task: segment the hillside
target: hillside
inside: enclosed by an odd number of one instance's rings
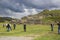
[[[13,18],[9,17],[0,17],[0,22],[5,22],[16,23],[20,23],[20,20],[18,19]]]
[[[10,21],[14,18],[7,17],[0,17],[0,22]]]
[[[47,23],[56,22],[60,21],[60,10],[48,10],[47,9],[43,10],[43,11],[39,13],[34,15],[30,15],[22,18],[22,20],[23,20],[28,23],[33,23],[37,24],[42,23]]]

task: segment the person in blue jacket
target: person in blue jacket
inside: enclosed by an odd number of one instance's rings
[[[60,34],[60,22],[56,25],[58,25],[58,34]]]
[[[11,28],[10,24],[6,24],[8,25],[6,26],[8,33],[11,29]]]

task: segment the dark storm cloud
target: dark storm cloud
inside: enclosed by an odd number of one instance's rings
[[[14,14],[13,12],[24,12],[24,10],[22,6],[23,5],[18,2],[19,1],[13,0],[0,0],[0,16],[8,16],[9,17],[17,15],[15,14],[17,13]]]
[[[16,12],[23,12],[24,11],[22,6],[23,5],[18,2],[14,0],[0,0],[0,6],[4,8],[9,9]]]
[[[24,12],[23,3],[25,7],[26,5],[26,8],[30,8],[43,9],[47,9],[45,8],[49,9],[52,8],[56,8],[60,6],[56,4],[58,4],[58,0],[57,2],[52,2],[56,0],[0,0],[0,6],[3,6],[1,7],[6,8],[16,12]]]
[[[53,8],[57,8],[58,6],[56,1],[56,3],[52,2],[56,0],[20,0],[20,3],[22,3],[27,6],[31,8],[43,9],[45,9],[48,8],[46,9]]]
[[[5,16],[14,16],[15,18],[15,16],[19,17],[24,16],[26,15],[24,14],[28,15],[27,14],[33,13],[37,12],[35,13],[39,12],[44,9],[55,9],[53,8],[57,9],[58,8],[59,10],[60,6],[60,0],[0,0],[0,15]],[[29,10],[26,10],[27,9]],[[16,14],[16,13],[17,13],[18,14]],[[17,15],[20,15],[18,16]]]

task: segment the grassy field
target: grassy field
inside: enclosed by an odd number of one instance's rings
[[[52,29],[50,29],[50,25],[27,25],[27,30],[28,31],[24,32],[22,23],[21,25],[17,25],[16,28],[16,30],[13,30],[13,25],[10,27],[12,27],[12,31],[8,32],[7,31],[6,27],[3,28],[2,23],[0,23],[0,36],[22,36],[35,35],[39,35],[37,38],[36,36],[34,40],[60,40],[60,35],[58,35],[57,30],[58,30],[56,25],[55,27],[54,25],[54,31],[53,32],[49,31]]]
[[[51,33],[44,35],[40,37],[35,38],[34,40],[60,40],[60,35],[52,33]]]

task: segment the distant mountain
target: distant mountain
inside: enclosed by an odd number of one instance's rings
[[[0,17],[0,22],[10,21],[14,18],[7,17]]]

